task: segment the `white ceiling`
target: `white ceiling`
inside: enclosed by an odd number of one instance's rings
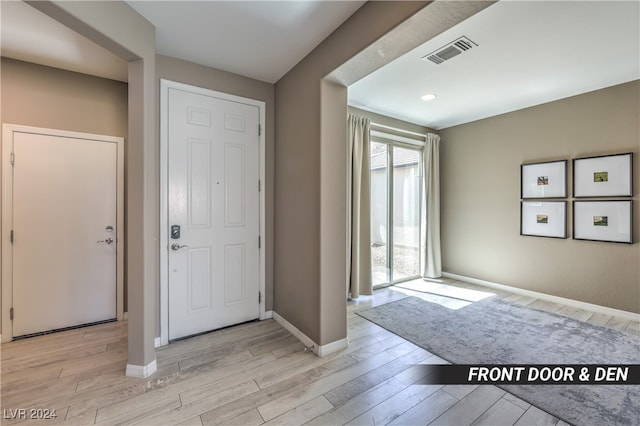
[[[2,56],[20,60],[120,81],[127,81],[128,66],[124,60],[73,31],[32,7],[21,1],[8,1],[0,0],[1,22],[0,31],[1,52]]]
[[[487,8],[453,28],[441,34],[349,87],[349,105],[438,129],[539,104],[640,78],[640,1],[627,1],[502,1]],[[158,52],[268,82],[275,82],[362,5],[363,1],[307,1],[202,1],[198,2],[130,1],[131,5],[156,26]],[[122,60],[22,2],[0,1],[2,16],[2,55],[18,59],[122,81],[127,80],[127,64]],[[479,45],[439,65],[420,59],[425,55],[464,35]],[[421,101],[420,96],[434,92],[439,96],[431,102]]]
[[[640,78],[640,1],[501,1],[487,8],[453,28],[432,39],[349,87],[349,105],[437,129],[445,128],[622,83]],[[439,65],[421,58],[462,36],[466,36],[479,45]],[[437,99],[427,102],[420,97],[428,93],[437,94]]]
[[[359,8],[365,1],[337,1],[306,0],[298,1],[126,1],[156,27],[156,45],[159,53],[271,83],[276,82]]]
[[[156,27],[156,48],[159,53],[271,83],[276,82],[360,7],[365,0],[333,1],[313,0],[279,1],[131,1],[127,2]],[[21,1],[0,0],[2,20],[1,33],[2,56],[127,82],[127,64],[121,59]]]

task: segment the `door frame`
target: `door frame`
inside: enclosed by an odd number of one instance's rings
[[[259,177],[261,184],[261,189],[259,193],[259,231],[261,239],[261,247],[259,251],[259,290],[262,296],[259,302],[259,319],[263,320],[269,318],[265,311],[266,266],[265,247],[267,247],[265,232],[266,221],[265,216],[266,195],[265,174],[265,102],[164,79],[160,79],[160,86],[160,330],[159,343],[156,338],[156,346],[163,346],[169,344],[169,284],[168,257],[169,253],[168,186],[168,115],[169,111],[168,98],[168,89],[177,89],[192,93],[253,106],[257,107],[259,111],[259,123],[261,131],[259,133]]]
[[[94,134],[5,123],[2,127],[2,209],[1,233],[2,237],[2,274],[1,278],[2,334],[1,339],[3,343],[13,340],[13,329],[10,314],[13,298],[13,252],[9,234],[13,228],[13,169],[11,163],[11,157],[15,133],[26,133],[103,142],[115,143],[117,148],[117,163],[116,190],[117,194],[116,227],[116,317],[118,321],[124,320],[124,246],[125,242],[124,225],[124,138],[112,136]]]

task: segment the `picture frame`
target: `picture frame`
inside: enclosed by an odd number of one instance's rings
[[[525,236],[532,236],[567,239],[567,213],[566,211],[567,201],[521,201],[521,218],[520,235]]]
[[[633,196],[633,153],[616,154],[579,158],[573,159],[573,195],[575,198],[594,197],[629,197]]]
[[[521,165],[521,199],[563,198],[567,198],[567,160],[556,160],[552,161],[535,163],[526,163]]]
[[[607,200],[605,201],[573,201],[573,239],[578,240],[585,240],[633,244],[633,200]]]

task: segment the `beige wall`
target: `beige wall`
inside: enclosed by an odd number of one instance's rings
[[[640,207],[638,203],[640,187],[640,82],[636,81],[507,114],[441,130],[442,259],[444,271],[465,276],[637,313],[640,312]],[[634,152],[634,245],[571,240],[571,205],[568,209],[568,240],[520,236],[520,163],[598,155],[624,152]],[[569,195],[571,195],[571,162],[569,162]]]
[[[7,123],[123,137],[127,137],[127,83],[90,76],[6,58],[2,58],[1,66],[2,90],[1,94],[2,110],[2,122]]]
[[[127,95],[128,89],[126,83],[90,76],[6,58],[1,58],[0,122],[4,123],[123,137],[127,140]],[[125,278],[125,311],[126,309],[126,276]]]
[[[273,203],[274,193],[274,148],[275,143],[274,116],[274,85],[185,61],[161,55],[156,55],[156,71],[158,90],[160,78],[192,85],[265,102],[266,114],[265,133],[266,131],[265,162],[266,167],[265,174],[266,179],[265,186],[266,204],[265,208],[266,220],[265,246],[266,268],[266,290],[265,299],[267,312],[273,308],[273,269],[274,211]]]
[[[345,298],[346,250],[346,88],[337,85],[321,84],[323,78],[424,6],[426,2],[371,2],[366,4],[275,84],[276,107],[275,114],[276,135],[275,166],[275,205],[274,310],[315,342],[323,345],[346,338],[346,302]]]

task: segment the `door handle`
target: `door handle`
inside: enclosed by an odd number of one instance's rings
[[[104,240],[98,240],[97,243],[104,243],[109,244],[109,245],[113,243],[115,241],[111,238],[108,238]]]
[[[175,243],[171,244],[171,250],[177,251],[183,248],[188,247],[188,245],[181,245],[179,243]]]

